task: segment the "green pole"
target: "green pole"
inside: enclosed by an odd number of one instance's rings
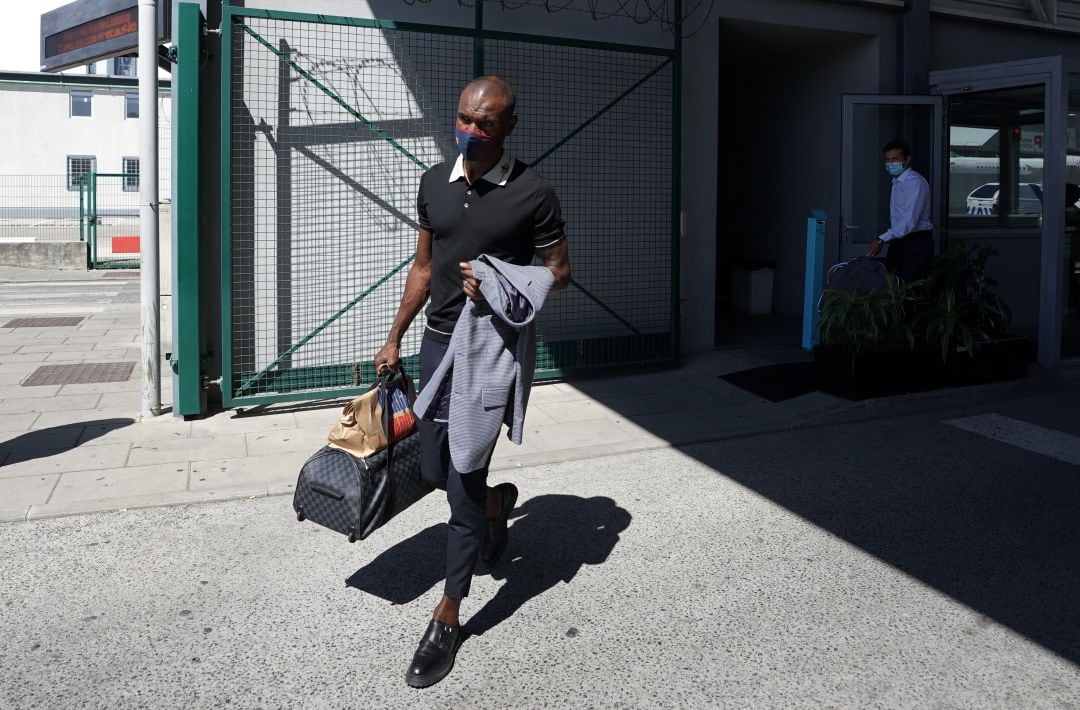
[[[91,240],[91,268],[97,267],[97,194],[96,174],[92,172],[88,174],[88,201],[90,205],[89,210],[89,228]]]
[[[175,124],[177,133],[177,153],[175,203],[177,230],[174,240],[176,292],[174,296],[175,341],[170,364],[175,374],[174,389],[175,397],[174,416],[197,416],[206,412],[206,397],[202,382],[202,337],[200,315],[201,279],[199,245],[200,234],[199,147],[200,75],[201,39],[204,20],[198,3],[180,2],[178,10],[177,65],[175,80],[177,84],[177,99]]]
[[[84,181],[80,179],[79,184],[79,230],[80,242],[85,242],[84,223],[85,216],[84,193]]]

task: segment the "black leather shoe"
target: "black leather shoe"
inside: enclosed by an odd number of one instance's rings
[[[460,642],[461,632],[460,626],[450,626],[433,619],[430,623],[415,653],[406,675],[406,682],[410,687],[423,688],[434,684],[446,677],[452,669],[456,652]]]
[[[503,483],[494,487],[501,493],[501,505],[499,514],[496,518],[488,520],[488,534],[480,554],[481,559],[488,565],[492,565],[497,562],[504,552],[508,541],[508,519],[516,504],[518,496],[518,489],[511,483]]]

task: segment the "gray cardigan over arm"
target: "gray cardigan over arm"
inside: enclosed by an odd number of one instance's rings
[[[482,468],[489,458],[503,423],[509,427],[508,436],[515,444],[521,444],[524,419],[535,366],[535,318],[554,284],[554,277],[546,267],[513,265],[486,254],[470,262],[486,301],[469,301],[456,324],[445,356],[416,399],[414,410],[422,419],[433,419],[439,384],[452,372],[448,422],[448,433],[451,459],[457,471],[465,473]]]

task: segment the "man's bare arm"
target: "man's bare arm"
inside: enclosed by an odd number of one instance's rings
[[[571,275],[571,267],[569,258],[568,243],[565,238],[551,246],[536,250],[536,254],[556,279],[552,291],[558,291],[563,289],[570,283]]]
[[[375,357],[376,371],[381,371],[385,366],[396,370],[400,357],[400,346],[405,333],[428,298],[431,276],[431,264],[432,234],[430,230],[420,229],[417,243],[415,259],[409,270],[400,304],[384,346]]]

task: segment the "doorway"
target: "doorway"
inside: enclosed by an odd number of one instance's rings
[[[720,111],[717,208],[716,307],[716,345],[724,347],[801,344],[806,221],[813,209],[822,209],[834,220],[839,208],[840,96],[845,93],[876,93],[879,89],[878,39],[872,35],[736,20],[721,20],[719,45],[719,95],[725,98]],[[767,314],[740,313],[733,297],[733,268],[739,265],[772,267],[771,303]],[[831,245],[825,260],[835,260],[837,248]]]

